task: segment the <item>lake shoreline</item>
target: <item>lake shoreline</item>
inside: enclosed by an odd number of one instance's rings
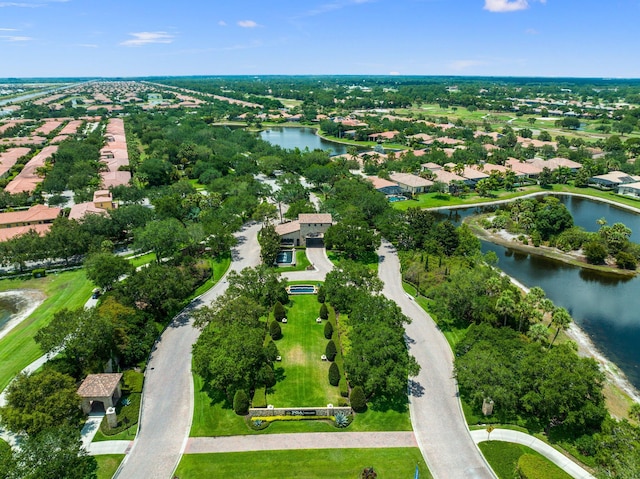
[[[24,289],[26,290],[11,290],[0,292],[0,296],[9,296],[18,297],[26,302],[26,303],[17,313],[13,314],[7,322],[0,329],[0,340],[8,334],[17,326],[26,319],[43,303],[46,297],[40,290]]]

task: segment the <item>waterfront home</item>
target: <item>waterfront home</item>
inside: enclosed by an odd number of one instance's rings
[[[602,175],[599,175],[589,178],[589,185],[592,186],[603,189],[615,189],[624,184],[628,184],[640,181],[640,176],[633,176],[621,171],[615,170]]]
[[[376,190],[381,192],[386,195],[397,195],[401,193],[401,190],[397,182],[392,181],[382,178],[375,176],[369,176],[365,179],[371,183]]]
[[[413,195],[427,192],[433,184],[433,181],[428,180],[419,176],[407,173],[394,173],[390,175],[390,179],[397,184],[401,192],[409,193]]]

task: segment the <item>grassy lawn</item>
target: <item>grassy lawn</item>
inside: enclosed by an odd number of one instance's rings
[[[230,267],[231,259],[230,254],[225,256],[208,260],[212,271],[212,276],[199,286],[185,302],[186,305],[195,298],[201,295],[213,287],[222,277]]]
[[[94,285],[86,279],[84,269],[56,274],[51,274],[44,278],[22,280],[10,279],[0,281],[0,291],[20,289],[36,289],[42,291],[47,298],[40,307],[36,309],[32,315],[17,326],[6,336],[0,342],[0,390],[4,389],[13,377],[29,364],[42,355],[42,352],[33,339],[36,332],[50,321],[54,313],[64,308],[75,309],[83,306],[91,294]]]
[[[296,249],[296,263],[294,266],[282,267],[276,267],[277,271],[281,273],[287,272],[298,271],[305,271],[310,264],[310,262],[307,257],[305,249]]]
[[[345,478],[356,478],[364,467],[374,467],[378,478],[412,478],[417,464],[421,478],[429,479],[431,476],[419,450],[415,448],[390,448],[388,449],[341,449],[268,451],[236,453],[184,455],[175,475],[182,479],[219,478],[250,478],[254,479],[287,478],[330,478],[334,479]]]
[[[97,479],[111,479],[119,466],[125,455],[120,455],[115,454],[111,455],[103,455],[95,456],[98,466],[97,475]]]
[[[102,421],[99,429],[93,441],[124,440],[134,439],[137,429],[137,425],[139,418],[144,377],[143,373],[138,372],[131,370],[124,371],[122,391],[122,399],[116,404],[116,409],[118,420],[118,424],[116,428],[110,430],[105,416]],[[128,400],[129,404],[125,406],[122,402]]]
[[[316,295],[298,295],[290,297],[290,302],[287,313],[288,323],[281,325],[283,336],[276,344],[282,358],[282,362],[276,365],[275,371],[278,382],[274,387],[267,391],[267,403],[279,407],[323,406],[329,403],[337,404],[340,399],[338,388],[330,385],[328,379],[329,361],[321,361],[320,356],[324,354],[327,341],[323,335],[324,323],[316,323],[320,307]]]
[[[129,262],[136,268],[140,267],[140,266],[148,264],[156,260],[156,254],[153,252],[139,256],[133,257],[128,258]]]
[[[366,265],[370,269],[377,272],[378,270],[378,256],[376,252],[372,252],[370,255],[365,258],[355,261],[355,262]],[[343,253],[331,250],[333,251],[327,251],[327,255],[329,259],[334,265],[339,266],[341,262],[345,261],[347,259]]]
[[[512,479],[518,463],[522,456],[528,455],[533,456],[538,459],[532,459],[539,465],[534,471],[539,474],[533,475],[529,470],[527,477],[531,479],[571,479],[571,476],[545,458],[535,451],[523,445],[497,441],[479,442],[479,447],[499,479]]]

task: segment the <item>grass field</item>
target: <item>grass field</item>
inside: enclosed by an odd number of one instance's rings
[[[276,344],[282,358],[282,362],[276,365],[275,371],[278,382],[274,387],[267,391],[267,402],[277,407],[301,407],[324,406],[329,403],[337,404],[340,399],[338,387],[331,386],[328,381],[328,373],[330,362],[321,360],[328,342],[323,335],[324,323],[316,323],[320,307],[316,295],[297,295],[290,297],[290,302],[287,313],[288,323],[281,325],[283,336]]]
[[[114,454],[112,455],[103,455],[95,456],[97,461],[98,466],[97,475],[97,479],[111,479],[119,466],[125,455],[118,455]]]
[[[314,479],[327,478],[336,479],[357,478],[364,467],[374,467],[378,479],[397,478],[412,478],[418,465],[421,478],[426,479],[432,478],[418,448],[390,448],[388,449],[338,449],[316,450],[298,450],[213,454],[184,455],[175,475],[181,479],[239,478],[264,479],[279,478]]]
[[[91,294],[94,285],[86,279],[84,269],[56,274],[51,274],[43,278],[21,280],[13,279],[0,281],[0,291],[20,289],[36,289],[42,291],[47,298],[30,317],[22,322],[0,341],[0,390],[4,389],[14,376],[29,364],[42,355],[42,352],[33,339],[35,333],[52,319],[54,313],[64,308],[75,309],[83,306]]]
[[[143,265],[148,264],[156,260],[156,254],[154,252],[148,253],[138,256],[127,258],[132,265],[136,268]]]
[[[541,474],[537,476],[527,475],[531,479],[571,479],[571,476],[555,465],[538,453],[526,446],[522,445],[498,441],[479,442],[479,447],[499,479],[512,479],[520,458],[524,455],[529,455],[537,457],[540,461],[541,466],[537,471]]]

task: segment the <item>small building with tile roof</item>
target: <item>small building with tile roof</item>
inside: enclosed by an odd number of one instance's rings
[[[82,400],[82,410],[87,415],[91,410],[94,402],[101,402],[105,410],[110,407],[114,407],[121,396],[121,392],[120,381],[123,375],[122,373],[104,373],[100,374],[91,374],[87,376],[80,386],[77,392]]]

